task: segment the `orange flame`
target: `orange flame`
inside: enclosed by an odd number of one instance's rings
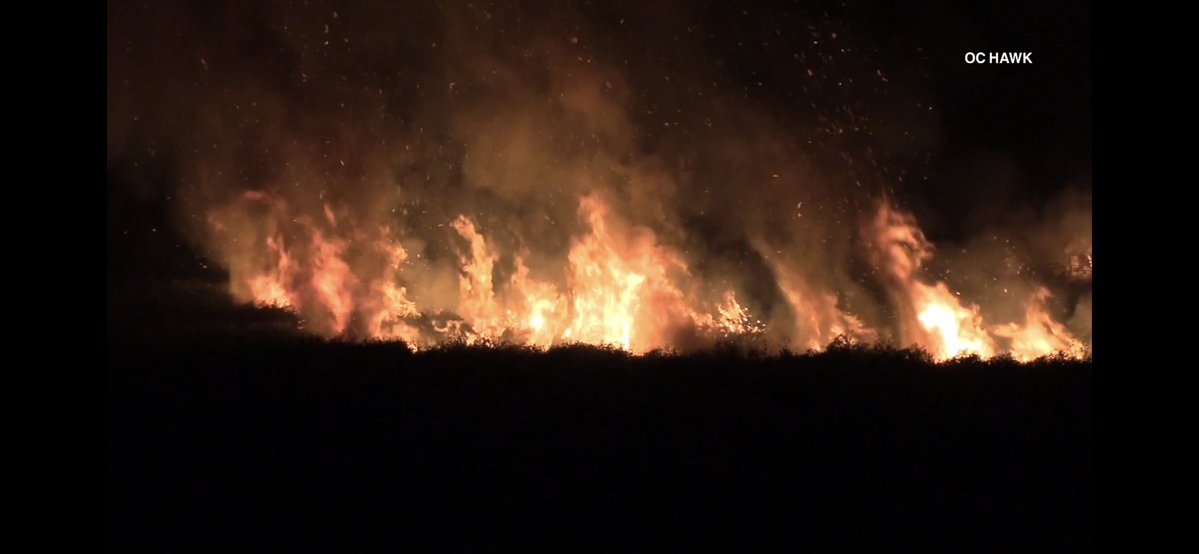
[[[982,357],[992,357],[996,351],[993,341],[985,330],[979,308],[973,305],[963,305],[943,281],[931,286],[914,280],[910,285],[909,295],[917,313],[917,319],[925,334],[918,342],[941,360],[966,355],[976,355]]]
[[[312,243],[316,250],[313,262],[313,272],[312,283],[320,301],[333,317],[332,332],[337,335],[345,332],[353,309],[354,302],[349,288],[353,279],[349,266],[340,258],[345,247],[344,243],[336,239],[326,239],[319,231],[313,230]]]
[[[636,352],[643,352],[668,343],[670,334],[679,327],[696,324],[698,314],[688,305],[681,291],[671,278],[671,272],[686,276],[686,266],[676,253],[657,244],[654,234],[646,228],[633,228],[624,233],[614,228],[606,206],[597,196],[587,196],[580,201],[580,214],[589,225],[591,231],[573,244],[568,257],[572,318],[563,336],[579,342],[613,345]]]
[[[469,256],[464,255],[460,258],[462,275],[459,281],[460,289],[460,313],[470,324],[475,336],[490,339],[498,339],[505,330],[511,327],[510,317],[496,301],[493,280],[494,265],[497,258],[482,235],[477,232],[474,222],[464,216],[459,216],[452,224],[453,228],[465,239],[469,242]]]
[[[374,295],[368,308],[374,314],[370,318],[368,333],[370,337],[388,340],[400,340],[412,346],[421,344],[419,329],[409,324],[407,320],[419,316],[416,303],[408,299],[406,288],[397,284],[396,280],[401,267],[407,260],[407,253],[402,246],[390,240],[390,228],[384,227],[381,232],[382,237],[376,244],[376,249],[387,257],[388,264],[386,275],[372,283],[371,290]]]
[[[1082,356],[1081,343],[1069,334],[1063,325],[1052,320],[1043,309],[1043,302],[1049,292],[1043,288],[1030,303],[1024,325],[1007,324],[988,331],[979,306],[963,303],[945,282],[928,283],[919,277],[923,263],[932,257],[933,249],[911,215],[900,212],[884,201],[869,229],[875,241],[874,260],[889,271],[893,288],[897,289],[897,294],[905,320],[900,322],[905,340],[922,347],[941,360],[967,355],[991,357],[1004,352],[997,347],[994,335],[1010,338],[1012,345],[1006,353],[1023,361],[1059,351],[1067,355]]]
[[[286,280],[290,278],[292,271],[292,261],[276,236],[268,236],[266,242],[269,250],[275,253],[278,260],[276,268],[272,271],[251,277],[248,283],[254,303],[261,306],[284,308],[290,308],[294,303],[291,293],[284,284]]]
[[[705,293],[678,252],[661,243],[651,229],[630,224],[615,215],[601,196],[583,196],[577,210],[586,230],[571,240],[559,281],[533,278],[526,249],[507,258],[470,217],[459,215],[449,225],[464,243],[459,243],[456,315],[447,316],[439,309],[426,312],[410,294],[407,277],[412,261],[389,227],[355,229],[352,214],[323,205],[324,218],[293,217],[284,201],[266,193],[250,192],[208,219],[215,234],[225,238],[234,295],[238,300],[293,310],[312,322],[308,329],[330,336],[361,335],[371,339],[401,340],[413,348],[425,348],[454,338],[474,342],[511,342],[543,348],[569,342],[610,345],[636,353],[677,345],[679,341],[766,333],[767,325],[742,304],[733,288]],[[897,328],[903,345],[919,345],[940,361],[969,354],[987,358],[1004,353],[1024,362],[1055,352],[1077,357],[1088,355],[1086,347],[1044,309],[1049,290],[1041,287],[1026,304],[1024,321],[987,326],[980,306],[962,300],[947,282],[927,279],[925,266],[935,251],[913,217],[884,201],[863,231],[871,260],[884,276],[897,310]],[[859,342],[877,340],[881,333],[841,307],[838,295],[813,285],[813,281],[785,263],[774,261],[772,267],[778,290],[789,309],[794,330],[774,334],[790,345],[819,350],[838,338]],[[354,230],[349,239],[339,238],[337,227]],[[496,280],[504,268],[513,268],[507,278]]]
[[[1085,345],[1070,334],[1064,325],[1052,319],[1045,308],[1045,304],[1050,295],[1048,289],[1041,287],[1032,295],[1026,306],[1025,320],[1022,325],[1014,323],[995,326],[994,334],[1011,340],[1010,355],[1019,361],[1031,361],[1041,357],[1060,353],[1070,357],[1082,357],[1087,354]]]

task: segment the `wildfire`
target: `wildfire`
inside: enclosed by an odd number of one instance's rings
[[[386,256],[388,264],[383,276],[375,280],[371,286],[373,292],[366,310],[373,313],[368,331],[370,337],[388,340],[401,340],[411,345],[417,345],[421,343],[419,330],[407,321],[419,315],[415,302],[409,299],[406,288],[397,284],[398,273],[409,256],[402,246],[392,241],[390,228],[384,227],[381,232],[382,237],[376,242],[376,250]]]
[[[578,215],[584,231],[570,239],[564,261],[537,279],[529,266],[527,249],[508,255],[465,213],[448,222],[457,243],[455,299],[438,307],[412,293],[413,279],[432,271],[437,261],[411,258],[390,227],[358,228],[346,239],[336,230],[355,227],[352,218],[324,204],[322,220],[292,215],[286,204],[270,195],[253,192],[209,218],[213,231],[227,239],[228,251],[239,254],[230,265],[234,296],[240,300],[295,311],[314,323],[309,328],[322,335],[403,341],[413,348],[424,348],[451,340],[492,343],[509,342],[543,348],[562,343],[603,344],[638,353],[691,341],[769,334],[787,346],[818,350],[834,341],[871,342],[886,335],[887,321],[875,328],[842,307],[837,294],[816,285],[797,268],[776,260],[772,269],[780,295],[791,315],[764,320],[738,298],[733,286],[714,292],[689,271],[682,253],[662,243],[651,229],[624,221],[600,195],[579,198]],[[947,282],[929,279],[925,267],[935,250],[911,216],[883,202],[863,230],[866,253],[882,274],[898,317],[892,324],[903,346],[919,346],[941,360],[967,355],[986,357],[1007,354],[1022,362],[1057,353],[1078,357],[1087,355],[1087,347],[1046,311],[1049,289],[1042,287],[1026,302],[1024,321],[987,324],[981,306],[963,300]],[[790,326],[778,333],[770,326]]]
[[[805,282],[797,272],[779,264],[775,269],[779,285],[784,297],[798,321],[791,338],[795,344],[810,350],[820,350],[839,337],[844,337],[855,342],[874,340],[877,335],[875,331],[863,324],[859,318],[840,309],[837,297],[833,294],[816,289]]]
[[[318,295],[320,300],[329,311],[333,319],[333,332],[339,334],[345,332],[353,307],[350,288],[353,278],[348,265],[341,258],[345,243],[335,239],[328,240],[318,231],[313,231],[312,244],[316,251],[313,260],[313,269],[312,284]]]
[[[274,253],[277,258],[277,265],[274,271],[250,277],[248,284],[255,303],[261,306],[284,308],[290,308],[294,302],[291,294],[284,283],[292,271],[292,264],[288,255],[279,242],[277,237],[271,236],[266,239],[267,248]]]
[[[991,357],[996,351],[992,340],[985,330],[979,308],[972,305],[963,306],[943,282],[932,286],[919,282],[912,282],[910,292],[920,325],[928,335],[920,343],[940,358],[951,358],[963,355],[977,355],[981,357]]]
[[[452,225],[459,235],[469,242],[469,252],[461,257],[462,276],[459,281],[460,293],[460,313],[471,325],[473,332],[468,338],[479,337],[489,339],[498,339],[503,331],[512,326],[511,315],[497,302],[492,279],[494,267],[497,257],[488,246],[484,237],[477,232],[474,222],[464,216],[459,216]]]
[[[761,333],[764,329],[762,322],[754,317],[750,311],[739,303],[733,291],[727,291],[723,304],[717,307],[718,316],[715,321],[716,325],[725,336],[732,336]]]
[[[1059,353],[1074,357],[1083,357],[1086,353],[1086,346],[1073,336],[1062,324],[1052,319],[1045,307],[1046,300],[1051,296],[1048,289],[1041,287],[1028,300],[1023,324],[1010,323],[996,326],[994,334],[1011,340],[1010,353],[1014,359],[1028,361],[1050,354]]]
[[[606,206],[596,197],[588,196],[580,201],[580,214],[590,227],[590,233],[575,242],[568,257],[572,315],[568,329],[572,340],[589,343],[616,345],[628,350],[643,351],[660,345],[671,327],[694,319],[696,314],[687,304],[682,293],[669,276],[670,269],[685,273],[687,267],[675,253],[656,244],[654,234],[646,229],[634,229],[624,237],[611,228]]]
[[[1064,327],[1031,307],[1024,324],[1011,323],[988,330],[979,306],[962,302],[945,281],[929,283],[921,274],[922,267],[933,255],[933,246],[917,225],[914,216],[899,211],[884,200],[867,232],[874,244],[873,259],[889,273],[889,280],[905,320],[900,322],[905,341],[922,347],[941,360],[971,355],[987,358],[1004,352],[1025,361],[1065,350],[1068,355],[1082,356],[1082,350],[1074,348],[1078,343]],[[1012,347],[1005,352],[998,349],[993,333],[998,336],[1013,337]],[[1046,340],[1046,329],[1058,340]]]

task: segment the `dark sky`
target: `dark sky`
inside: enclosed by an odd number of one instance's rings
[[[896,45],[923,43],[928,71],[942,114],[944,141],[943,175],[948,182],[975,171],[985,175],[988,164],[1006,159],[1021,176],[1009,194],[1032,203],[1042,203],[1065,185],[1090,189],[1091,145],[1091,31],[1089,2],[1066,1],[1058,2],[920,2],[879,9],[882,33],[894,36]],[[968,51],[996,52],[1031,51],[1034,65],[965,65],[962,54]],[[935,189],[927,196],[933,203],[938,196]],[[968,192],[986,194],[985,189]]]

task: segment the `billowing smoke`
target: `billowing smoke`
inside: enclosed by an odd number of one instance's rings
[[[1090,196],[1074,194],[986,219],[949,247],[932,244],[903,202],[940,140],[917,65],[886,60],[863,29],[820,12],[741,37],[789,45],[801,34],[805,48],[777,52],[767,64],[744,54],[717,31],[744,23],[686,1],[649,8],[635,1],[559,7],[551,3],[272,2],[109,3],[108,160],[148,194],[172,195],[179,225],[201,250],[228,270],[233,299],[285,307],[299,313],[307,330],[330,337],[402,339],[419,348],[450,339],[512,341],[541,345],[575,341],[611,343],[628,349],[695,348],[727,336],[751,336],[782,347],[819,348],[838,338],[920,345],[939,355],[1010,353],[1020,358],[1090,348]]]

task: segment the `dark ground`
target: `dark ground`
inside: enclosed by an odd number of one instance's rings
[[[799,544],[828,543],[815,551],[1077,552],[1091,549],[1091,365],[1073,362],[930,365],[911,353],[840,351],[819,356],[757,359],[732,353],[673,358],[630,358],[619,353],[579,347],[539,354],[516,350],[459,349],[413,355],[397,345],[351,345],[293,338],[283,321],[262,310],[239,313],[242,329],[220,328],[201,285],[167,303],[143,283],[134,290],[110,281],[108,421],[109,531],[112,551],[304,551],[352,552],[399,547],[420,552],[521,552],[544,546],[559,552],[794,552]]]

